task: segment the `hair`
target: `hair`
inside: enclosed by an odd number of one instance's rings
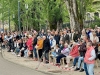
[[[86,43],[90,46],[93,46],[92,42],[90,42]]]

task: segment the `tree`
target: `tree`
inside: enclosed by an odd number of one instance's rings
[[[92,0],[66,0],[66,4],[67,6],[70,19],[70,26],[72,30],[75,30],[80,32],[83,28],[84,24],[85,16],[87,9],[88,6],[92,6],[91,5]]]

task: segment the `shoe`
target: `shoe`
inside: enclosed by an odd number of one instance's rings
[[[15,55],[15,52],[12,52],[13,55]]]
[[[55,66],[59,66],[61,65],[57,63],[56,65],[55,63]]]
[[[66,65],[65,68],[68,68],[70,66]]]
[[[49,64],[49,62],[47,60],[45,64]]]
[[[70,67],[71,69],[76,67],[74,66]]]
[[[85,70],[83,69],[82,69],[78,72],[83,72]]]
[[[20,57],[20,55],[17,55],[17,57]]]
[[[36,58],[34,59],[32,60],[34,61],[38,61],[38,59]]]
[[[77,71],[81,69],[77,68],[73,71]]]

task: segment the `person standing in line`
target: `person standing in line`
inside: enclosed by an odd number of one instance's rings
[[[86,54],[85,55],[84,62],[85,62],[87,66],[87,70],[89,74],[90,75],[94,75],[94,70],[93,72],[94,68],[94,65],[96,56],[95,51],[93,47],[91,42],[88,42],[86,46],[87,48]]]

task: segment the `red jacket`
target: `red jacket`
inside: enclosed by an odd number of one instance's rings
[[[70,54],[70,56],[75,57],[79,56],[78,45],[75,45],[70,52],[69,56]]]
[[[27,44],[28,50],[33,50],[33,38],[29,38],[26,44]]]

